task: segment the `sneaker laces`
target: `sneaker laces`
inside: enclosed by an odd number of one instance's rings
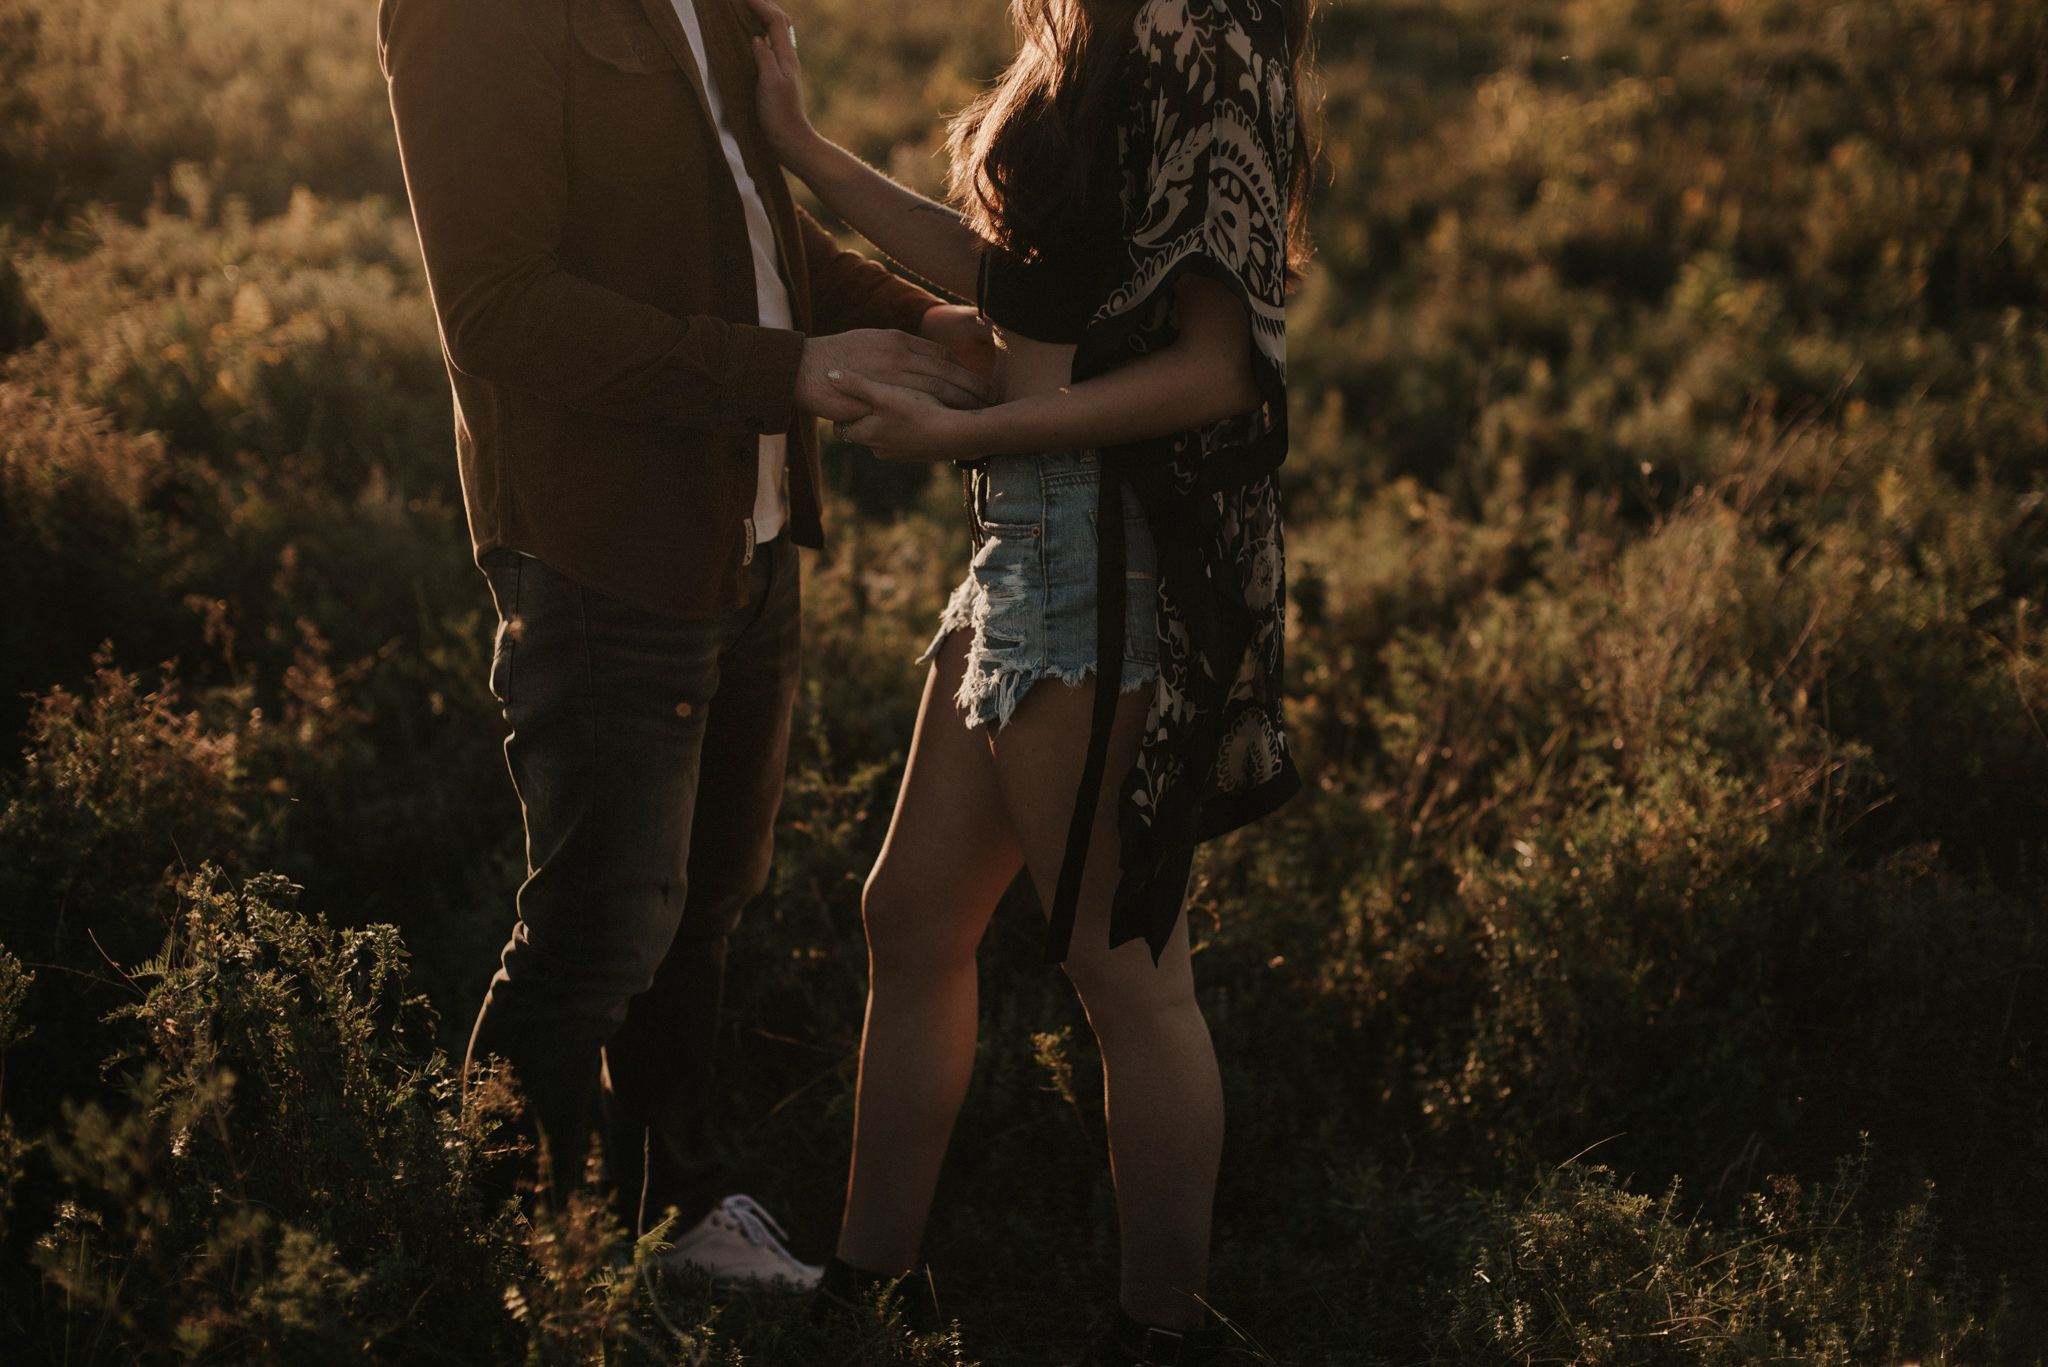
[[[750,1243],[767,1248],[793,1263],[797,1261],[782,1242],[787,1238],[786,1231],[761,1205],[748,1195],[734,1194],[725,1198],[717,1209]]]

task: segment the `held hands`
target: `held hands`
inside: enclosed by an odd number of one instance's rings
[[[794,397],[799,408],[834,421],[850,423],[868,414],[870,407],[830,376],[855,373],[886,390],[914,393],[937,408],[979,408],[991,398],[990,382],[961,364],[952,351],[938,342],[887,329],[863,329],[805,339],[797,371]]]
[[[902,374],[891,376],[862,361],[857,369],[834,368],[822,375],[838,399],[833,412],[815,405],[812,409],[834,419],[839,438],[869,446],[879,459],[902,461],[955,459],[976,454],[966,448],[980,433],[974,418],[993,395],[991,382],[998,353],[989,326],[975,308],[959,305],[934,305],[923,314],[920,348],[942,347],[955,361],[935,375],[906,366]],[[916,352],[916,366],[930,366],[934,358],[929,350]]]
[[[827,376],[839,391],[870,409],[863,417],[835,424],[841,439],[868,445],[879,459],[896,461],[941,460],[970,455],[959,443],[967,437],[970,424],[958,420],[973,413],[954,413],[920,390],[887,383],[877,384],[860,375],[843,371]],[[942,304],[926,310],[919,331],[924,339],[944,345],[964,365],[983,378],[993,378],[998,353],[989,325],[975,307]]]
[[[767,34],[751,40],[759,77],[757,87],[757,112],[760,125],[777,157],[786,164],[792,164],[818,137],[810,124],[805,108],[800,65],[796,54],[794,25],[789,15],[770,0],[748,0],[767,26]]]
[[[979,409],[964,410],[945,406],[923,390],[877,381],[850,371],[834,370],[825,377],[850,405],[864,411],[864,416],[834,423],[840,439],[869,446],[879,458],[894,461],[937,461],[971,457],[980,454],[976,447],[986,424]]]

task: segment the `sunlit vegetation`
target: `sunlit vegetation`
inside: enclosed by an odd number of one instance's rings
[[[1289,718],[1309,790],[1276,818],[1205,851],[1189,911],[1231,1106],[1212,1298],[1254,1361],[1288,1364],[2040,1364],[2048,1320],[2048,641],[2048,7],[2031,0],[1343,0],[1324,11],[1320,261],[1294,304]],[[445,379],[374,60],[369,9],[244,0],[0,0],[0,724],[12,738],[0,783],[0,1354],[8,1363],[1056,1363],[1109,1306],[1116,1259],[1091,1038],[1060,978],[1036,965],[1033,896],[1015,888],[985,948],[982,1055],[927,1249],[958,1338],[810,1324],[777,1299],[619,1273],[623,1235],[590,1206],[536,1219],[485,1204],[470,1181],[507,1096],[493,1085],[462,1106],[452,1069],[508,919],[522,857],[486,676],[492,613],[463,531]],[[857,888],[881,837],[916,703],[916,654],[966,550],[954,488],[835,449],[834,547],[807,566],[808,672],[773,884],[735,942],[720,1133],[735,1166],[817,1258],[834,1235],[864,983]],[[936,120],[998,66],[1009,42],[999,3],[796,1],[820,121],[912,184],[940,184]]]

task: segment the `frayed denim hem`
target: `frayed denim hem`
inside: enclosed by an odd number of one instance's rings
[[[1030,666],[992,660],[977,635],[971,642],[962,680],[953,700],[969,730],[986,725],[999,731],[1008,723],[1017,705],[1036,683],[1044,679],[1057,679],[1070,686],[1078,686],[1097,672],[1092,664],[1067,671],[1046,665]],[[1160,673],[1156,664],[1125,659],[1121,693],[1130,694],[1156,685]],[[950,605],[936,636],[916,663],[928,663],[935,659],[947,638],[956,630],[972,630],[971,620],[954,620]]]
[[[977,482],[977,525],[982,533],[967,574],[950,596],[935,634],[919,662],[931,662],[954,631],[968,632],[964,672],[953,700],[968,727],[1006,725],[1032,686],[1049,677],[1075,687],[1096,673],[1097,503],[1100,478],[1093,453],[1047,453],[1042,455],[993,458]],[[1147,524],[1127,506],[1125,518],[1126,575],[1123,588],[1126,643],[1120,678],[1122,692],[1134,692],[1158,679],[1156,558]]]
[[[947,638],[955,631],[973,628],[973,611],[977,585],[971,575],[955,588],[942,612],[937,631],[923,652],[915,660],[916,664],[929,664],[935,660]]]

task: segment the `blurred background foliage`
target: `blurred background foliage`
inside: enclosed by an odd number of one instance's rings
[[[2048,1336],[2048,644],[2048,7],[2035,0],[1339,0],[1321,11],[1319,262],[1292,306],[1290,720],[1309,790],[1278,816],[1205,851],[1189,910],[1231,1105],[1212,1299],[1269,1363],[2040,1363]],[[1062,981],[1035,965],[1032,895],[1016,889],[985,946],[982,1054],[927,1250],[960,1337],[821,1330],[767,1298],[614,1273],[619,1234],[588,1207],[538,1221],[487,1206],[468,1183],[503,1093],[460,1104],[450,1070],[505,931],[523,856],[485,680],[492,614],[466,550],[444,375],[375,65],[370,11],[251,0],[0,0],[0,726],[17,738],[0,778],[0,1353],[17,1362],[1055,1362],[1110,1305],[1114,1231],[1088,1030]],[[920,685],[913,659],[966,549],[949,482],[834,449],[835,543],[809,565],[809,663],[774,881],[735,944],[721,1132],[733,1162],[817,1258],[834,1235],[864,984],[857,890],[885,825]],[[938,120],[1000,66],[1011,42],[998,1],[796,4],[820,124],[914,186],[940,184]]]

